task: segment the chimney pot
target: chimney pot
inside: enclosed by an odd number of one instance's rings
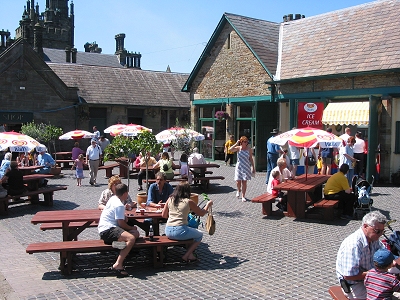
[[[287,19],[287,15],[284,15],[283,18],[283,22],[287,22],[288,20]]]

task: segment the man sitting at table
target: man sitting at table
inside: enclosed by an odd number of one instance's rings
[[[195,164],[205,164],[207,163],[204,157],[199,151],[197,147],[196,146],[193,150],[193,153],[189,156],[188,160],[188,164],[190,165]],[[201,173],[201,170],[197,168],[192,168],[191,170],[196,173]]]
[[[23,181],[23,176],[22,172],[18,169],[18,164],[16,161],[12,161],[10,165],[10,170],[1,178],[1,182],[3,185],[7,190],[7,194],[10,195],[14,196],[15,195],[19,195],[25,192],[26,188]]]
[[[52,167],[56,165],[55,161],[50,154],[46,152],[47,148],[43,145],[40,145],[36,147],[36,151],[40,154],[37,156],[37,165],[39,166],[43,166],[43,168],[37,169],[35,171],[36,173],[41,174],[49,174],[50,172]],[[48,180],[46,179],[41,179],[38,184],[42,187],[47,185]]]
[[[173,192],[173,187],[167,182],[166,181],[166,177],[164,173],[158,172],[156,175],[156,183],[151,184],[149,188],[148,194],[148,198],[146,204],[147,206],[156,207],[157,204],[161,203],[165,203],[169,197]]]
[[[128,187],[124,184],[118,184],[115,188],[115,195],[110,198],[107,203],[101,214],[98,227],[98,231],[102,240],[113,247],[121,250],[116,261],[112,267],[112,270],[116,272],[118,277],[126,277],[130,274],[124,270],[123,263],[125,258],[132,248],[136,240],[140,236],[136,226],[129,226],[125,220],[125,202],[127,201],[128,193]]]
[[[140,167],[146,167],[146,165],[149,167],[153,167],[157,162],[155,158],[151,156],[151,153],[147,151],[146,156],[142,157],[140,163]],[[138,191],[139,191],[143,190],[142,185],[143,180],[146,176],[146,170],[143,170],[141,169],[138,174]],[[148,170],[148,177],[149,179],[153,179],[155,178],[155,174],[153,170]]]
[[[324,190],[324,196],[326,200],[339,200],[339,209],[343,209],[342,219],[353,219],[353,211],[355,196],[350,187],[347,179],[346,175],[349,170],[349,164],[342,164],[338,172],[331,176],[326,183]]]

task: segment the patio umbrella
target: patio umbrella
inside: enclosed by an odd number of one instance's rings
[[[152,129],[150,129],[144,126],[135,124],[126,124],[128,125],[121,124],[117,124],[109,127],[104,130],[105,133],[110,133],[110,135],[114,136],[121,135],[130,137],[133,136],[137,136],[137,134],[143,131],[152,131]]]
[[[9,148],[11,152],[28,152],[40,144],[39,142],[27,135],[15,132],[1,132],[0,135],[0,151],[3,151]]]
[[[178,138],[184,138],[193,139],[196,141],[200,141],[205,139],[204,135],[197,132],[193,130],[187,128],[177,127],[172,127],[163,131],[162,131],[155,136],[157,141],[162,142],[165,144],[175,140]]]
[[[127,126],[128,125],[122,124],[115,124],[110,126],[105,129],[104,128],[104,133],[109,133],[113,136],[115,136],[114,132],[119,132]]]
[[[83,130],[80,130],[76,129],[76,130],[68,132],[60,136],[59,139],[62,140],[80,139],[85,138],[91,138],[95,137],[95,135],[94,133]]]
[[[271,142],[279,145],[283,145],[287,143],[292,146],[299,147],[313,148],[319,145],[322,148],[338,148],[342,143],[342,139],[335,135],[326,131],[310,127],[300,128],[291,130],[280,134],[271,139]],[[306,171],[309,164],[307,164],[308,160],[306,158]],[[307,170],[306,173],[306,179],[307,177]]]
[[[208,133],[214,133],[214,127],[210,126],[202,126],[202,131]]]

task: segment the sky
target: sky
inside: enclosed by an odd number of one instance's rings
[[[169,65],[172,72],[187,73],[191,72],[222,17],[225,12],[274,22],[282,22],[282,16],[289,14],[301,14],[309,17],[366,3],[372,1],[364,0],[339,0],[331,1],[309,0],[207,0],[74,0],[75,28],[75,47],[80,51],[84,51],[84,44],[95,42],[101,47],[103,54],[115,54],[115,34],[126,33],[125,46],[126,51],[142,53],[141,68],[145,70],[165,71]],[[0,7],[7,7],[7,11],[2,10],[0,21],[0,29],[9,30],[13,38],[27,0],[0,0]],[[44,12],[46,0],[35,0],[39,5],[39,11]]]

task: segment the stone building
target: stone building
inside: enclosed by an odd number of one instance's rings
[[[70,5],[70,12],[68,16],[68,0],[47,0],[45,13],[39,14],[39,6],[34,7],[33,2],[28,1],[19,26],[16,31],[16,39],[11,39],[9,32],[0,32],[1,39],[0,54],[0,98],[2,105],[0,109],[0,124],[4,124],[7,130],[19,131],[22,124],[33,121],[48,123],[62,128],[65,132],[76,129],[92,130],[94,124],[101,132],[107,127],[116,123],[135,123],[151,128],[155,133],[175,125],[176,119],[182,124],[188,123],[190,106],[189,95],[180,91],[187,78],[187,74],[141,70],[141,53],[127,51],[124,47],[125,33],[115,35],[116,52],[112,54],[101,54],[101,48],[95,43],[84,44],[85,52],[81,52],[74,48],[74,21],[73,4]],[[58,146],[62,149],[70,149],[72,144],[62,140]]]
[[[353,135],[358,131],[362,131],[368,143],[367,176],[378,175],[382,181],[389,181],[391,174],[397,172],[400,167],[400,120],[400,108],[397,101],[400,95],[400,82],[399,78],[400,54],[396,47],[400,32],[400,24],[394,21],[400,8],[400,0],[381,0],[306,18],[301,15],[287,15],[281,24],[225,13],[184,86],[182,90],[190,93],[192,106],[191,110],[194,123],[200,128],[205,125],[214,127],[215,134],[209,142],[211,150],[218,147],[217,141],[226,138],[226,133],[231,132],[237,136],[245,135],[252,139],[255,147],[257,170],[265,169],[266,163],[265,142],[274,127],[284,131],[309,123],[321,128],[332,127],[335,134],[340,135],[348,125]],[[302,120],[303,107],[308,103],[322,109],[319,120]],[[214,116],[216,110],[226,110],[231,117],[221,123]],[[212,151],[214,157],[218,154]],[[380,168],[380,173],[375,171]]]

